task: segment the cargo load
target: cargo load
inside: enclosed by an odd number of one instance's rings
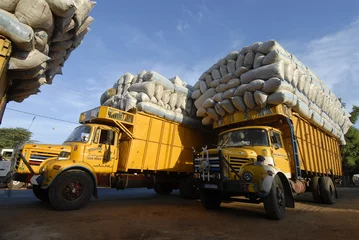
[[[128,72],[122,75],[115,83],[112,88],[108,89],[101,95],[100,104],[104,106],[108,106],[127,111],[136,108],[141,111],[155,115],[166,119],[172,121],[192,126],[201,125],[200,121],[196,117],[196,111],[191,96],[193,92],[193,87],[185,82],[178,76],[169,79],[154,71],[148,71],[143,70],[138,74],[134,75]]]
[[[202,123],[209,126],[222,119],[226,115],[231,114],[235,111],[244,112],[272,105],[283,104],[300,114],[301,116],[325,131],[345,145],[344,135],[352,124],[349,119],[350,115],[332,91],[306,66],[274,40],[270,40],[266,42],[257,42],[231,53],[219,60],[200,76],[194,87],[191,97],[197,110],[197,116],[202,118]]]
[[[4,1],[0,1],[0,34],[12,41],[13,49],[9,62],[8,73],[9,81],[13,84],[9,90],[8,100],[11,101],[21,102],[31,95],[40,92],[39,87],[44,84],[51,84],[56,74],[62,74],[62,68],[72,52],[75,49],[80,45],[85,36],[90,30],[89,26],[94,20],[89,14],[96,2],[85,0],[8,0]]]

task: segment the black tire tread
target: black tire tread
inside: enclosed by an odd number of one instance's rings
[[[76,210],[81,208],[87,205],[93,194],[94,190],[94,182],[91,176],[86,172],[82,170],[68,170],[57,177],[54,181],[49,190],[49,199],[52,206],[56,209],[60,211]],[[70,201],[72,202],[66,200],[61,197],[61,187],[71,179],[75,179],[81,181],[85,187],[82,195],[79,199],[75,201]]]
[[[202,205],[207,209],[217,209],[220,207],[222,200],[221,193],[218,191],[209,190],[205,189],[200,189],[199,193]]]
[[[281,208],[279,205],[278,206],[276,192],[275,188],[277,183],[282,189],[282,190],[284,194],[284,189],[283,184],[280,179],[279,176],[275,176],[273,180],[272,187],[269,194],[265,197],[263,199],[264,206],[266,214],[270,219],[276,220],[280,220],[284,218],[285,216],[285,206]],[[285,202],[285,193],[284,195],[284,204]]]

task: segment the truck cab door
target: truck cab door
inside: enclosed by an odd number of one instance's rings
[[[109,128],[104,128],[98,127],[95,131],[93,142],[93,146],[88,149],[88,163],[99,173],[112,173],[113,169],[117,169],[117,155],[118,157],[117,150],[118,152],[117,145],[117,132]]]
[[[271,148],[272,154],[276,167],[279,168],[289,179],[291,176],[291,169],[289,159],[286,151],[284,147],[281,135],[281,133],[276,131],[271,131],[270,136],[271,134]]]

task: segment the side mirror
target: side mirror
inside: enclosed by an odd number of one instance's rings
[[[108,131],[107,137],[107,141],[110,145],[113,140],[114,136],[114,132],[112,131]]]
[[[273,145],[273,146],[276,150],[279,149],[279,145],[276,143],[274,144]]]

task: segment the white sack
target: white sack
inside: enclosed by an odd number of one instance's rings
[[[17,4],[18,4],[19,0],[0,0],[0,9],[2,9],[8,12],[14,12]]]
[[[216,91],[212,88],[209,89],[194,102],[195,105],[197,109],[201,107],[204,101],[208,98],[209,98],[213,97],[216,93]]]
[[[211,73],[212,74],[212,78],[215,80],[220,79],[222,76],[219,70],[220,69],[213,69]]]
[[[223,117],[224,116],[226,115],[226,112],[223,108],[220,103],[216,103],[215,108],[217,114]]]
[[[206,112],[208,116],[212,118],[212,119],[217,121],[219,118],[219,116],[214,108],[210,108],[206,109]]]
[[[247,91],[251,91],[253,92],[257,90],[261,90],[263,87],[265,83],[265,81],[260,79],[256,79],[258,80],[254,80],[248,84],[247,85]]]
[[[155,87],[155,91],[154,96],[157,98],[155,99],[161,100],[163,95],[163,90],[164,90],[162,85],[156,85]]]
[[[281,79],[285,78],[284,77],[284,65],[283,61],[281,61],[272,64],[260,67],[256,69],[250,70],[242,74],[240,77],[242,83],[248,83],[255,79],[268,79],[273,77],[277,77]]]
[[[245,105],[243,97],[235,96],[236,97],[232,97],[232,100],[231,98],[233,104],[239,111],[244,112],[246,109],[246,105]]]
[[[243,84],[237,87],[235,93],[234,91],[234,96],[244,96],[244,95],[247,90],[248,84]]]
[[[236,61],[232,60],[229,60],[227,63],[227,69],[228,73],[231,73],[235,71],[236,70],[236,66],[234,65],[236,65]]]
[[[237,59],[236,62],[236,69],[238,69],[242,67],[244,67],[244,60],[245,56],[243,54],[239,54]]]
[[[264,82],[264,84],[262,90],[263,92],[270,93],[282,90],[286,90],[292,92],[294,91],[294,89],[292,85],[287,82],[280,79],[276,77],[272,78],[271,78]]]
[[[252,92],[247,92],[249,91],[245,92],[244,97],[244,101],[247,107],[251,109],[253,109],[256,105],[254,97]]]
[[[265,93],[261,91],[255,91],[254,93],[254,97],[256,104],[262,108],[266,106],[267,105],[267,101],[268,95]]]
[[[214,107],[215,103],[216,103],[214,99],[209,98],[205,100],[202,105],[202,108],[209,108]]]
[[[230,80],[229,80],[226,87],[228,89],[233,88],[237,88],[240,84],[240,79],[238,78],[234,78]]]
[[[298,113],[303,117],[306,119],[310,119],[312,114],[312,112],[309,108],[308,105],[299,99],[298,98],[297,103],[294,107],[293,105],[293,110]]]
[[[206,109],[201,107],[202,108],[199,108],[196,112],[196,116],[201,117],[206,117],[207,116]]]
[[[282,90],[279,91],[274,93],[273,92],[270,96],[269,94],[268,100],[267,100],[269,104],[277,105],[281,104],[285,104],[289,107],[292,107],[296,105],[297,101],[297,96],[292,93],[288,91]]]
[[[20,0],[17,5],[15,11],[15,15],[19,20],[21,22],[32,27],[33,28],[39,28],[43,29],[48,30],[54,25],[54,21],[52,13],[50,8],[48,4],[45,0]]]
[[[137,96],[136,97],[139,102],[149,102],[150,100],[150,98],[146,93],[142,92],[138,92]]]
[[[208,87],[207,89],[207,85],[205,81],[200,80],[200,90],[202,94],[207,91]]]
[[[234,96],[234,94],[236,90],[236,88],[232,88],[227,90],[223,93],[222,98],[225,99],[229,99]]]
[[[140,83],[136,83],[131,85],[128,89],[128,91],[144,92],[145,93],[151,98],[154,96],[155,90],[155,83],[151,82],[144,82]]]
[[[144,73],[143,80],[146,81],[152,81],[156,83],[157,84],[163,85],[163,86],[165,90],[169,90],[173,91],[174,89],[174,85],[169,80],[158,73],[153,71],[150,71],[145,74]]]
[[[245,55],[244,62],[244,67],[250,68],[249,69],[253,67],[254,60],[255,54],[251,51],[250,51]]]
[[[11,39],[13,42],[19,49],[27,51],[31,51],[34,47],[33,39],[34,37],[34,33],[32,28],[18,21],[18,19],[13,15],[1,9],[0,10],[0,34],[5,36]]]
[[[223,99],[222,95],[224,94],[221,92],[218,93],[213,96],[213,99],[217,102],[221,102]]]
[[[215,88],[220,84],[220,80],[218,79],[219,80],[215,80],[210,83],[210,87]]]
[[[223,101],[219,103],[222,108],[228,113],[230,114],[234,113],[235,109],[235,108],[231,100],[227,99],[223,100]]]
[[[201,95],[201,91],[200,90],[196,90],[191,94],[191,98],[195,100],[199,98]]]
[[[141,102],[137,104],[137,106],[138,110],[143,111],[147,113],[155,115],[160,117],[164,117],[167,112],[167,110],[153,103],[149,102]]]
[[[258,51],[255,55],[253,66],[253,68],[257,68],[261,66],[262,64],[263,59],[264,61],[265,55],[259,52]]]
[[[213,123],[213,119],[209,116],[207,116],[203,118],[201,122],[202,122],[203,125],[211,125]]]
[[[225,65],[220,65],[220,70],[221,76],[226,76],[224,75],[228,74],[227,66]]]
[[[13,52],[10,58],[9,63],[8,69],[11,70],[24,70],[34,68],[40,65],[44,62],[50,59],[49,57],[43,54],[37,50],[33,50],[29,52],[19,51],[17,51]]]
[[[226,91],[227,87],[227,84],[220,84],[216,87],[215,91],[218,92],[222,92]]]

